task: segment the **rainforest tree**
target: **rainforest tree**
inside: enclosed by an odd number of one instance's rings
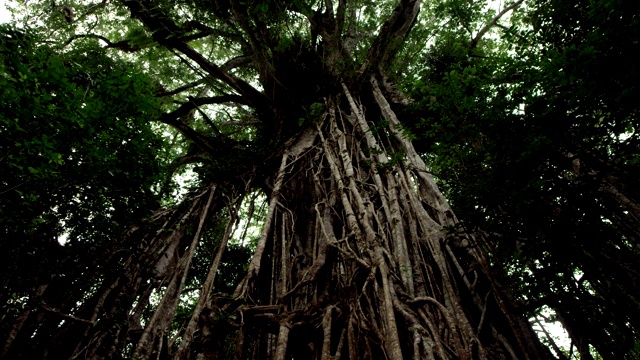
[[[519,0],[498,11],[484,10],[484,3],[399,1],[147,1],[39,3],[22,10],[22,22],[31,29],[2,29],[3,115],[3,165],[12,176],[3,181],[3,248],[9,248],[7,277],[3,277],[3,358],[275,358],[428,358],[497,358],[541,359],[554,357],[540,341],[526,318],[543,303],[526,307],[516,300],[497,258],[495,240],[462,226],[420,155],[439,141],[416,131],[421,118],[438,113],[441,99],[469,101],[465,94],[446,93],[438,84],[456,74],[451,65],[469,68],[469,61],[500,52],[487,36],[523,3]],[[197,175],[186,195],[172,196],[172,179],[187,167]],[[432,44],[452,44],[456,57],[432,61],[439,55],[451,56]],[[262,225],[248,248],[242,246],[259,221]],[[439,42],[429,42],[443,28],[452,30]],[[56,240],[60,235],[69,239],[62,247]],[[163,143],[157,134],[172,138]]]

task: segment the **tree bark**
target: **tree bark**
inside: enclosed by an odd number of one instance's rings
[[[305,151],[290,151],[283,157],[270,200],[269,213],[247,278],[235,292],[245,303],[235,311],[244,324],[240,329],[243,339],[277,339],[258,348],[274,348],[259,355],[265,358],[333,358],[334,354],[347,354],[354,359],[367,357],[406,358],[509,358],[536,359],[551,358],[549,351],[542,347],[527,321],[515,312],[510,299],[492,277],[483,251],[473,237],[449,234],[446,228],[455,227],[458,221],[411,144],[399,131],[399,121],[373,77],[368,92],[376,103],[362,104],[343,83],[343,92],[325,101],[326,112],[315,122],[315,131],[304,132],[291,147],[304,143]],[[377,113],[389,122],[389,128],[373,129],[371,119]],[[309,324],[322,324],[320,332]]]

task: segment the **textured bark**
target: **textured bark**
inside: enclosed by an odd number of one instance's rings
[[[528,323],[514,312],[509,298],[492,278],[481,246],[470,236],[462,237],[449,234],[445,227],[455,227],[457,220],[409,141],[398,130],[399,122],[373,77],[369,90],[376,102],[364,107],[343,83],[344,93],[326,100],[326,112],[315,124],[315,130],[304,132],[283,156],[269,201],[269,213],[247,276],[235,292],[238,299],[224,307],[224,311],[236,311],[232,321],[241,324],[243,355],[253,358],[339,358],[347,355],[351,358],[507,358],[536,359],[550,357],[548,351],[542,348]],[[390,124],[388,128],[372,131],[372,114],[382,115]],[[252,345],[246,339],[255,339]]]
[[[357,93],[351,93],[347,84],[342,84],[342,92],[325,99],[325,112],[289,142],[280,155],[280,165],[275,167],[268,199],[268,213],[247,273],[231,298],[211,297],[216,271],[224,256],[224,249],[235,221],[232,215],[201,290],[199,300],[184,329],[170,329],[194,252],[212,213],[223,206],[218,186],[210,185],[185,199],[185,205],[159,212],[150,220],[165,224],[141,243],[140,252],[124,261],[121,274],[108,280],[76,316],[99,324],[91,328],[75,324],[76,330],[60,337],[58,347],[69,349],[69,355],[94,359],[113,358],[122,354],[127,343],[135,345],[134,358],[157,358],[196,359],[200,358],[311,359],[409,358],[446,359],[450,358],[539,359],[552,357],[541,345],[525,318],[516,312],[507,291],[493,278],[481,243],[471,236],[449,233],[458,221],[410,142],[400,132],[400,122],[374,78]],[[140,320],[152,289],[163,289],[165,293],[142,330]],[[178,351],[174,354],[168,334],[177,330]],[[166,266],[163,259],[171,252],[178,260],[176,266]],[[239,201],[226,201],[231,215],[238,212]],[[240,198],[253,189],[248,185],[233,190]],[[28,315],[15,326],[22,327],[21,321],[35,325]],[[383,118],[388,127],[377,123]],[[72,340],[71,333],[81,335]],[[4,348],[10,349],[11,338]]]

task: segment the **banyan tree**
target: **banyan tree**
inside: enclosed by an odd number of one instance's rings
[[[170,172],[189,166],[196,169],[197,183],[178,203],[159,205],[138,218],[118,221],[129,224],[110,238],[85,247],[70,239],[68,245],[29,245],[48,256],[50,267],[20,281],[3,279],[6,301],[11,293],[23,296],[23,307],[4,315],[2,358],[173,359],[546,359],[553,355],[543,346],[490,259],[490,244],[480,235],[465,231],[412,142],[404,108],[413,101],[399,91],[396,82],[412,73],[411,67],[397,62],[416,28],[423,32],[411,41],[427,43],[425,30],[436,21],[427,13],[420,14],[421,0],[369,2],[353,0],[295,1],[130,1],[46,5],[41,11],[62,27],[75,27],[75,33],[57,44],[60,53],[79,51],[85,43],[119,55],[122,62],[140,56],[141,69],[154,75],[154,66],[175,67],[175,74],[165,71],[149,85],[164,111],[141,120],[166,126],[184,139],[183,151],[168,166]],[[254,231],[257,216],[262,224],[255,236],[254,249],[241,276],[225,277],[232,236]],[[481,48],[483,38],[501,17],[521,4],[520,0],[486,21],[469,39],[468,49]],[[102,76],[72,78],[86,100]],[[27,270],[27,265],[12,257],[9,275]],[[162,63],[139,55],[151,48],[165,57]],[[200,272],[194,289],[186,286],[197,266]],[[18,42],[19,34],[2,40]],[[89,262],[77,249],[93,256]],[[91,28],[93,19],[102,25]],[[74,62],[62,65],[73,70]],[[187,295],[193,302],[184,307]]]

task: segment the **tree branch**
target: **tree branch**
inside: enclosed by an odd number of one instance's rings
[[[212,35],[212,33],[207,31],[203,31],[198,33],[185,36],[180,38],[180,40],[186,43]]]
[[[257,22],[255,18],[251,19],[247,16],[247,9],[238,0],[230,0],[231,10],[235,19],[248,38],[248,42],[255,60],[254,64],[261,76],[267,77],[272,70],[273,67],[269,59],[270,50],[266,39],[269,35],[268,30],[265,24]],[[249,20],[253,20],[254,24],[252,27]]]
[[[514,9],[518,6],[523,3],[524,0],[519,0],[514,3],[506,7],[499,13],[487,24],[478,32],[471,42],[470,49],[476,47],[479,42],[482,38],[492,27],[497,25],[497,21],[508,12]]]
[[[229,139],[225,137],[215,124],[203,110],[198,107],[196,109],[201,115],[207,124],[213,129],[216,134],[216,136],[223,138],[223,141]]]
[[[88,16],[94,14],[98,9],[103,8],[107,5],[107,0],[102,0],[101,2],[91,5],[88,6],[86,11],[79,16],[77,18],[75,21],[78,22],[82,21],[84,19]]]
[[[215,154],[221,149],[229,145],[229,141],[224,141],[213,143],[210,138],[202,135],[192,128],[178,119],[188,114],[195,109],[199,110],[199,106],[209,104],[216,104],[228,102],[234,102],[246,104],[245,99],[237,95],[222,95],[224,96],[197,98],[190,98],[189,101],[183,104],[177,109],[168,114],[164,114],[160,119],[160,121],[175,128],[199,147],[206,152],[210,154]],[[211,124],[218,134],[223,136],[214,125]],[[224,140],[229,140],[229,138],[224,138]],[[206,119],[210,123],[210,119]]]
[[[143,24],[153,32],[153,39],[160,44],[170,49],[175,49],[182,53],[197,64],[212,77],[220,80],[229,85],[243,97],[245,98],[247,104],[260,108],[264,108],[269,100],[264,95],[245,81],[241,79],[229,74],[216,65],[209,61],[198,52],[187,44],[181,37],[185,30],[181,28],[163,14],[147,0],[138,1],[130,0],[122,1],[130,10],[132,17],[138,18]]]
[[[205,79],[203,78],[185,85],[177,88],[173,90],[161,93],[154,95],[157,97],[166,97],[174,95],[193,88],[204,83],[205,83]]]
[[[52,308],[46,304],[37,297],[33,296],[33,297],[29,298],[40,307],[46,311],[52,313],[61,317],[65,319],[67,319],[84,323],[92,325],[94,324],[94,322],[84,319],[76,317],[72,315],[66,314]]]
[[[236,95],[221,95],[223,96],[208,97],[194,98],[190,98],[188,102],[184,103],[177,109],[166,115],[174,118],[178,118],[187,115],[190,111],[195,109],[200,106],[204,105],[213,104],[220,104],[224,103],[233,102],[245,105],[249,105],[243,97]]]
[[[136,52],[142,49],[139,45],[130,45],[128,40],[124,40],[116,42],[112,42],[106,37],[94,34],[77,34],[68,39],[61,47],[65,47],[75,40],[83,38],[91,38],[100,40],[106,43],[108,48],[113,48],[127,52]]]
[[[177,88],[173,90],[161,93],[154,95],[157,97],[166,97],[174,95],[193,88],[206,82],[206,78],[203,78]],[[240,56],[232,59],[228,61],[220,67],[224,71],[228,71],[246,64],[250,64],[252,60],[249,56]],[[239,97],[238,103],[247,104],[245,100]]]
[[[219,126],[255,126],[263,124],[260,121],[256,120],[246,120],[244,121],[231,121],[221,122],[220,121]]]
[[[361,73],[365,73],[375,68],[387,65],[403,44],[406,37],[410,31],[420,10],[421,0],[401,0],[382,27],[378,36],[374,41],[364,62],[360,70]]]
[[[174,117],[170,116],[170,114],[166,114],[161,117],[160,121],[164,123],[173,127],[179,131],[186,137],[207,153],[212,154],[216,154],[216,149],[212,147],[207,138],[196,131],[187,125],[178,120]]]
[[[195,29],[203,33],[214,35],[232,40],[239,43],[243,49],[251,47],[247,42],[239,33],[235,33],[227,31],[222,30],[232,27],[231,23],[227,21],[219,28],[213,28],[194,20],[192,20],[187,22],[182,25],[182,29],[186,32],[190,32]]]
[[[250,56],[239,56],[229,60],[224,64],[221,67],[222,70],[226,72],[239,67],[245,65],[251,64],[253,60]]]

